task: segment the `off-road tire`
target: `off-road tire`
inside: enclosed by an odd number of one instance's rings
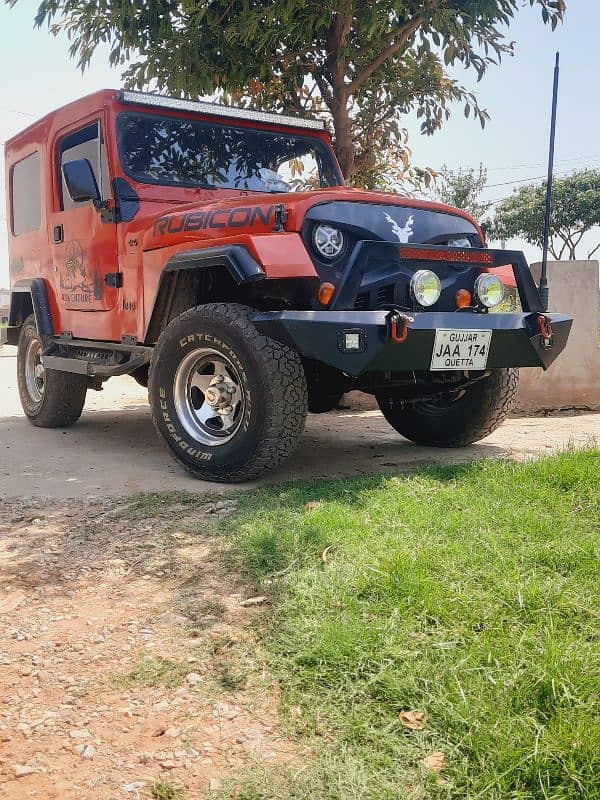
[[[74,424],[80,417],[84,406],[87,388],[87,376],[54,370],[44,370],[43,393],[37,397],[32,395],[27,379],[27,367],[28,351],[38,344],[42,351],[47,343],[46,338],[38,334],[34,316],[30,315],[25,321],[20,332],[17,354],[17,382],[22,408],[32,424],[39,427],[64,428]]]
[[[307,393],[305,377],[300,357],[294,350],[258,332],[251,321],[252,310],[246,306],[230,303],[211,303],[187,310],[169,323],[157,341],[149,373],[149,399],[155,426],[173,458],[196,478],[222,482],[238,482],[252,479],[278,466],[293,452],[304,427],[307,411]],[[244,399],[236,430],[227,442],[210,445],[191,435],[176,404],[178,370],[194,356],[194,352],[219,352],[235,369]]]
[[[404,403],[392,392],[376,394],[377,402],[385,418],[396,431],[406,438],[418,444],[439,447],[463,447],[487,437],[504,421],[514,405],[518,387],[518,369],[511,368],[494,370],[487,376],[459,392],[449,395],[437,402],[423,401]]]

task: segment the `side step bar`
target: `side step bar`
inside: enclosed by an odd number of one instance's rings
[[[140,355],[134,356],[126,361],[116,365],[106,365],[91,361],[87,361],[82,359],[57,356],[47,355],[42,357],[42,362],[45,369],[50,369],[93,376],[110,377],[129,373],[150,362],[150,355]]]
[[[56,337],[50,343],[46,353],[42,355],[43,368],[105,378],[130,373],[150,362],[154,348],[133,344],[116,343]],[[126,354],[130,357],[126,361],[116,364],[105,364],[95,361],[77,357],[77,351],[83,349],[104,350],[119,354]],[[53,355],[57,347],[71,349],[75,353],[71,357],[63,355]]]

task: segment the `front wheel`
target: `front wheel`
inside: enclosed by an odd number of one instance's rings
[[[149,396],[154,423],[173,457],[196,477],[208,480],[234,482],[252,479],[280,464],[294,450],[304,426],[307,410],[306,382],[300,357],[295,351],[260,334],[251,322],[251,309],[237,304],[214,303],[190,309],[172,321],[161,335],[155,349],[149,375]]]
[[[488,375],[467,387],[427,401],[404,402],[393,392],[381,392],[376,395],[377,402],[385,418],[396,431],[409,440],[422,445],[442,447],[463,447],[487,437],[503,422],[514,405],[518,387],[518,369],[495,369]]]

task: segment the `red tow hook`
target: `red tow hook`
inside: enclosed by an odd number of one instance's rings
[[[553,333],[551,320],[542,314],[537,315],[537,323],[541,338],[541,344],[543,349],[550,349],[553,345]]]
[[[409,329],[409,323],[413,322],[414,318],[401,313],[394,313],[389,317],[390,329],[390,339],[395,343],[403,343],[407,340]]]

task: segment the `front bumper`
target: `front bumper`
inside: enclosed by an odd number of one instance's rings
[[[561,314],[547,313],[543,315],[552,325],[552,342],[545,341],[539,327],[539,312],[521,313],[482,314],[470,312],[412,312],[405,341],[397,343],[390,337],[390,311],[336,311],[303,311],[257,312],[253,320],[258,330],[274,339],[290,346],[304,356],[326,364],[356,378],[367,373],[430,371],[436,329],[468,330],[472,329],[493,331],[486,369],[514,367],[549,367],[566,346],[573,319]],[[344,347],[347,333],[359,333],[360,351],[347,351]]]

